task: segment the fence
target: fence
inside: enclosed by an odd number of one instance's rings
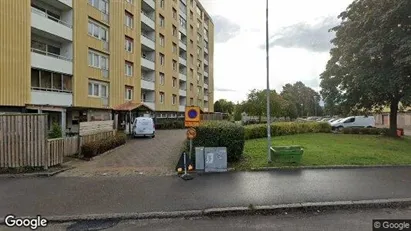
[[[225,115],[221,113],[216,113],[214,114],[201,114],[201,119],[202,121],[215,120],[223,120],[224,118],[223,116]]]
[[[64,156],[69,156],[81,152],[81,145],[88,142],[103,139],[115,135],[116,131],[114,130],[81,136],[68,137],[55,139],[47,139],[47,115],[43,114],[19,114],[9,115],[0,115],[0,168],[36,167],[42,167],[46,168],[63,163]]]
[[[43,114],[14,114],[6,115],[0,115],[0,167],[21,167],[25,166],[40,167],[48,167],[47,159],[48,147],[46,146],[47,134],[47,115]]]
[[[397,126],[403,128],[411,128],[411,113],[398,113],[397,118]],[[390,117],[388,113],[383,113],[385,114],[380,114],[374,115],[376,123],[376,125],[380,126],[384,126],[388,127],[390,123]]]

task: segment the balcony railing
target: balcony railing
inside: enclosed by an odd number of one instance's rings
[[[141,78],[143,80],[151,82],[155,82],[155,80],[147,76],[142,75]]]
[[[185,40],[179,40],[185,45],[187,45],[187,41]]]
[[[150,19],[154,21],[155,21],[154,17],[150,15],[142,10],[141,9],[141,13],[148,17]]]
[[[31,11],[36,14],[44,17],[54,21],[70,28],[73,28],[71,27],[73,26],[68,23],[52,16],[48,14],[47,13],[33,7],[31,7]]]
[[[155,42],[155,38],[151,37],[148,35],[142,33],[141,35],[146,38],[154,42]]]
[[[41,91],[54,92],[69,93],[72,93],[72,90],[55,89],[51,88],[35,87],[34,87],[31,87],[32,90],[37,90]]]
[[[142,99],[143,103],[155,103],[155,100],[153,99],[143,99],[143,101]]]
[[[31,48],[31,51],[37,53],[42,54],[48,56],[54,57],[55,58],[64,60],[69,61],[73,61],[71,60],[73,59],[69,58],[59,55],[49,52],[34,48]]]

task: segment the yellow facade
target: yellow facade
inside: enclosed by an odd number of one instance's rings
[[[153,13],[155,46],[154,56],[155,62],[154,78],[155,90],[153,88],[155,111],[174,112],[181,111],[182,106],[191,105],[191,97],[194,104],[213,112],[213,25],[211,19],[206,23],[204,18],[209,17],[198,1],[181,0],[107,0],[106,12],[100,6],[99,0],[49,0],[44,3],[51,3],[50,10],[44,11],[53,15],[53,9],[63,8],[61,19],[65,19],[66,15],[72,15],[71,23],[72,29],[72,40],[48,34],[44,36],[63,44],[60,52],[67,52],[65,46],[72,47],[72,107],[103,109],[111,109],[128,101],[139,103],[143,101],[142,96],[142,18],[143,3],[148,4],[154,3],[155,9]],[[33,28],[31,20],[31,9],[29,0],[1,0],[0,8],[0,106],[13,106],[22,107],[33,104],[31,94],[33,84],[30,79],[32,64],[30,47]],[[208,107],[204,102],[204,80],[197,81],[197,72],[204,76],[204,66],[197,68],[199,58],[204,63],[204,54],[203,50],[197,57],[197,46],[204,47],[203,40],[204,36],[203,27],[197,30],[197,20],[208,25],[209,62],[208,87]],[[186,19],[187,23],[186,30],[187,41],[186,48],[187,82],[180,80],[179,31],[181,26],[180,19],[181,10],[180,1],[187,4]],[[103,40],[103,35],[93,36],[90,32],[90,23],[107,31]],[[132,26],[126,26],[126,15],[132,15]],[[126,72],[128,65],[132,65],[132,73],[129,77]],[[186,88],[185,102],[180,90]],[[196,13],[197,6],[202,10],[202,16]],[[160,54],[164,54],[165,60],[161,65]],[[127,89],[131,89],[132,95],[130,100]],[[197,42],[197,34],[201,34],[202,39]],[[125,50],[131,42],[131,52]],[[160,17],[164,19],[164,26],[161,26]],[[68,7],[63,4],[67,1],[72,4]],[[160,73],[164,74],[164,81],[161,80]],[[163,101],[160,100],[160,94],[164,94]],[[195,29],[190,31],[190,24]],[[200,86],[201,92],[196,91]],[[101,29],[92,29],[93,32]],[[193,89],[189,90],[192,83]],[[194,12],[192,18],[190,12]],[[107,93],[103,89],[107,89]]]

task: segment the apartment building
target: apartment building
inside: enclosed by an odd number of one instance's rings
[[[49,114],[49,120],[59,122],[63,128],[75,130],[79,122],[112,119],[114,110],[126,104],[142,105],[154,112],[157,117],[175,117],[182,116],[186,105],[198,105],[206,112],[213,112],[213,55],[214,51],[213,36],[213,22],[198,0],[4,0],[0,0],[0,112],[45,112]]]

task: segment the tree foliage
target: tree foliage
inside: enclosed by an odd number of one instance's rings
[[[288,84],[284,85],[282,90],[281,95],[284,99],[293,104],[297,112],[297,116],[313,116],[322,115],[322,109],[319,104],[321,98],[319,94],[311,88],[306,86],[300,81],[293,84]]]
[[[395,134],[398,106],[399,102],[409,106],[411,95],[411,1],[407,0],[386,1],[372,0],[355,0],[345,11],[340,14],[341,24],[330,30],[336,32],[336,38],[332,40],[334,47],[330,50],[331,57],[327,64],[326,69],[321,75],[321,93],[327,105],[332,111],[337,104],[340,109],[356,113],[365,113],[389,105],[391,110],[390,115],[390,122],[391,134]]]
[[[233,102],[225,100],[226,99],[220,99],[214,103],[214,111],[217,112],[228,113],[230,114],[234,112],[234,106],[235,106]]]

